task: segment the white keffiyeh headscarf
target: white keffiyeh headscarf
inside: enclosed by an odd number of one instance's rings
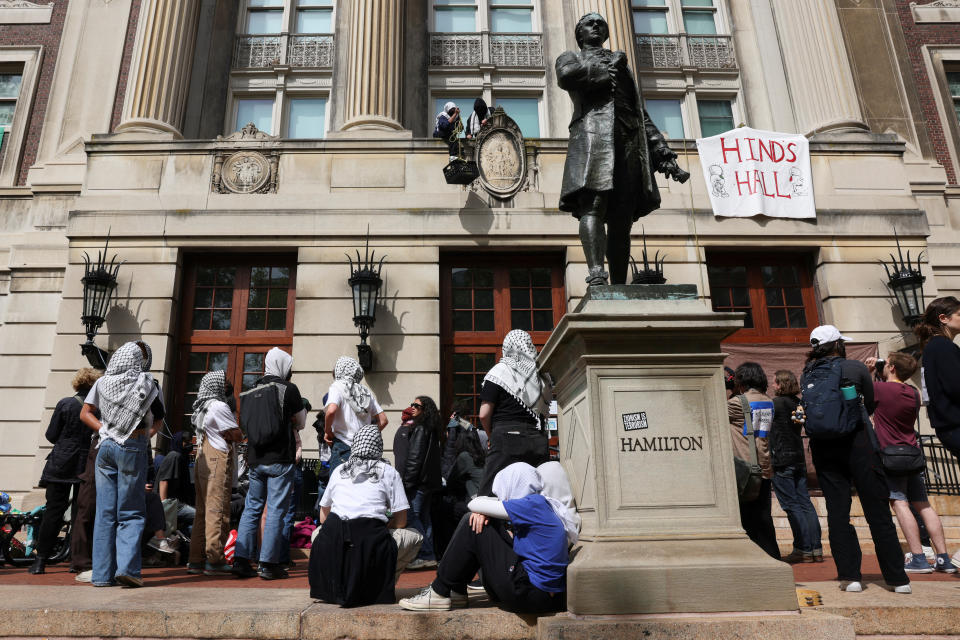
[[[139,424],[148,411],[159,390],[151,374],[147,372],[148,360],[137,342],[128,342],[119,348],[111,357],[104,375],[98,382],[98,389],[101,400],[99,408],[105,435],[122,445]]]
[[[552,387],[549,378],[540,375],[536,365],[537,351],[529,334],[522,330],[511,330],[504,339],[501,359],[485,376],[484,383],[489,381],[501,387],[522,405],[531,416],[540,421],[549,413],[549,406],[552,399]]]
[[[563,526],[569,544],[575,543],[578,538],[580,521],[578,516],[573,511],[575,518],[571,516],[571,509],[563,502],[555,497],[558,491],[557,482],[558,476],[553,469],[547,471],[551,484],[549,489],[545,488],[543,479],[537,469],[526,463],[518,462],[506,467],[495,475],[492,489],[497,498],[502,501],[514,500],[534,494],[542,495]],[[559,470],[565,482],[566,476],[561,466]]]
[[[198,393],[193,405],[193,413],[191,417],[191,423],[197,436],[197,444],[201,446],[204,435],[203,423],[210,402],[217,400],[225,400],[225,371],[211,371],[204,375],[200,383]]]
[[[347,398],[349,406],[358,417],[365,415],[368,411],[371,403],[372,393],[370,389],[360,383],[364,376],[363,367],[354,359],[343,355],[336,362],[333,373],[335,380],[333,384],[339,388],[342,395]]]
[[[361,474],[366,474],[366,482],[380,482],[380,472],[378,468],[379,463],[386,462],[382,457],[383,453],[383,442],[381,433],[377,425],[368,425],[359,429],[354,437],[351,447],[351,452],[347,462],[340,466],[340,473],[342,478],[351,478],[355,483]]]
[[[576,506],[567,474],[559,461],[549,461],[538,466],[536,470],[542,482],[541,494],[554,506],[552,500],[562,506],[563,510],[553,509],[563,522],[569,546],[575,544],[578,540],[581,523],[581,518],[576,510]]]
[[[267,352],[264,362],[264,374],[274,376],[286,381],[290,376],[292,370],[293,360],[292,356],[278,347],[274,347]]]

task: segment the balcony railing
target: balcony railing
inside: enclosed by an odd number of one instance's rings
[[[674,68],[691,67],[712,70],[734,70],[738,68],[731,36],[709,35],[678,35],[642,34],[635,37],[638,68]]]
[[[430,67],[471,67],[483,65],[522,68],[537,67],[541,68],[545,65],[541,34],[494,34],[484,33],[436,33],[430,35]]]
[[[234,50],[233,69],[253,69],[270,68],[281,65],[312,68],[332,69],[334,53],[334,36],[327,34],[277,34],[273,35],[238,35]]]
[[[935,495],[960,495],[960,465],[955,457],[933,436],[919,436],[919,442],[927,462],[925,476],[927,493]]]

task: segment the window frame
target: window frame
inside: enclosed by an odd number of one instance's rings
[[[459,0],[449,3],[440,3],[435,0],[430,0],[430,17],[429,21],[430,33],[449,33],[480,34],[485,32],[495,34],[543,34],[540,6],[540,0],[530,0],[526,2],[519,0],[507,3],[494,5],[492,0]],[[438,31],[437,26],[437,8],[475,7],[476,12],[475,31]],[[492,11],[498,9],[529,9],[531,13],[531,28],[529,32],[492,31]]]
[[[255,35],[279,35],[283,34],[296,35],[334,35],[336,31],[336,23],[338,7],[336,0],[305,0],[304,5],[300,7],[300,0],[282,0],[281,32]],[[301,33],[296,30],[297,14],[300,9],[331,9],[331,32],[319,34],[305,32]],[[248,24],[248,17],[251,12],[277,11],[277,8],[259,7],[250,7],[250,0],[243,0],[237,16],[236,35],[254,35],[247,30]]]
[[[960,182],[960,120],[955,111],[946,76],[947,71],[960,71],[960,46],[952,44],[950,45],[925,45],[921,48],[924,64],[931,87],[937,111],[942,124],[948,159],[954,170],[955,181]]]
[[[708,273],[711,266],[744,266],[747,272],[747,284],[754,327],[742,328],[723,341],[731,343],[807,343],[811,330],[820,324],[820,312],[817,301],[812,254],[798,252],[740,252],[708,251],[704,267]],[[769,327],[769,319],[761,272],[762,266],[796,266],[800,275],[800,286],[806,320],[806,327],[781,329]],[[715,311],[712,287],[708,274],[707,285],[710,290],[710,305]]]
[[[537,103],[537,109],[539,132],[539,136],[529,138],[524,134],[524,139],[539,139],[547,137],[547,125],[544,104],[544,93],[538,90],[534,91],[528,90],[496,91],[496,86],[492,89],[488,88],[482,90],[478,89],[474,92],[468,92],[459,86],[456,90],[450,91],[435,88],[430,90],[429,103],[433,109],[439,100],[446,99],[454,101],[461,110],[461,116],[466,126],[466,120],[473,111],[473,101],[478,97],[482,97],[492,112],[496,105],[497,98],[504,99],[535,99]],[[436,117],[440,110],[429,114],[428,131],[433,132]]]
[[[699,13],[712,13],[714,21],[715,34],[689,34],[693,35],[731,35],[730,21],[726,12],[726,3],[721,0],[713,0],[712,6],[707,7],[695,6],[683,6],[684,0],[664,0],[664,5],[649,5],[645,6],[630,4],[631,18],[631,26],[635,26],[634,15],[638,13],[661,13],[665,15],[667,27],[667,32],[662,34],[638,32],[634,29],[634,35],[672,35],[687,34],[684,19],[684,11]]]
[[[0,187],[14,186],[17,180],[19,166],[23,156],[29,123],[32,115],[32,107],[36,91],[43,54],[43,47],[12,47],[0,46],[0,65],[19,66],[21,75],[21,82],[11,125],[5,137],[3,157],[0,161]]]

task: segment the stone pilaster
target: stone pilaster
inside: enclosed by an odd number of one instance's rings
[[[195,46],[200,4],[200,0],[144,0],[141,9],[134,54],[128,79],[122,118],[117,130],[123,131],[170,134],[180,139]]]
[[[798,132],[806,134],[844,128],[869,129],[864,122],[834,2],[799,2],[795,0],[771,0],[791,98],[796,116]]]
[[[610,32],[610,38],[604,45],[613,51],[620,50],[625,51],[630,69],[636,72],[636,49],[634,39],[631,5],[630,0],[575,0],[576,14],[575,21],[588,12],[597,12],[607,20]]]
[[[404,0],[354,0],[351,7],[349,37],[349,60],[346,72],[347,89],[343,129],[403,130],[401,119],[401,88],[403,68],[403,30]]]

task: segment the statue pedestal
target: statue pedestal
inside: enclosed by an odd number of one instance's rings
[[[590,288],[578,307],[562,319],[540,354],[540,366],[553,376],[559,409],[560,459],[569,475],[583,523],[581,541],[568,571],[568,609],[575,615],[797,610],[792,567],[769,557],[746,537],[740,522],[723,380],[720,341],[742,326],[742,314],[713,312],[698,299],[695,285],[620,285]]]

